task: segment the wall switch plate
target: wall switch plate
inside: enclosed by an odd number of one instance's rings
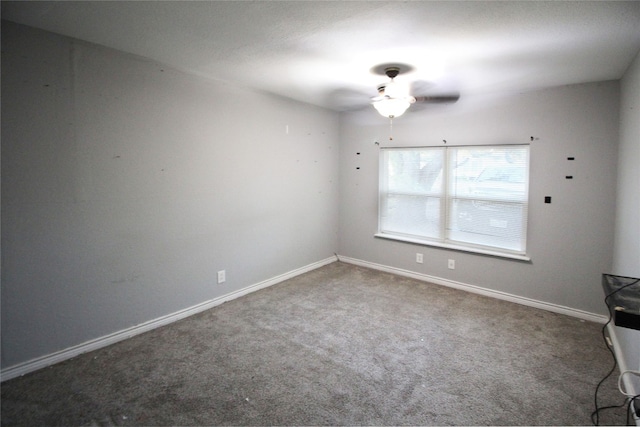
[[[455,261],[456,260],[450,259],[448,261],[448,268],[451,269],[455,269]]]
[[[416,253],[416,263],[421,263],[422,265],[423,261],[423,254],[421,253]]]
[[[226,281],[226,274],[225,270],[222,270],[217,272],[217,280],[218,284],[223,283]]]

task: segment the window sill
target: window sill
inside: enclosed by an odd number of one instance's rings
[[[479,254],[503,258],[529,262],[532,260],[529,256],[520,254],[502,252],[494,250],[464,246],[418,239],[381,233],[376,233],[373,237],[416,244],[421,245],[441,248],[459,251]]]

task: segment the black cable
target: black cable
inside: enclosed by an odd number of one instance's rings
[[[604,378],[597,385],[594,396],[595,410],[591,415],[591,421],[595,426],[599,426],[599,413],[604,410],[609,409],[625,407],[627,403],[626,401],[621,405],[616,405],[599,408],[598,405],[598,398],[597,398],[599,389],[604,382],[611,376],[617,367],[617,360],[614,351],[609,345],[606,338],[606,328],[613,319],[613,313],[608,301],[611,296],[624,289],[640,282],[640,278],[635,281],[625,285],[611,292],[605,296],[604,300],[609,312],[609,317],[602,329],[602,334],[605,345],[611,354],[614,362],[613,366]]]
[[[605,332],[608,324],[611,322],[612,318],[611,313],[609,319],[605,324],[602,329],[602,333],[605,344],[608,349],[612,355],[613,359],[613,366],[603,379],[599,382],[596,388],[594,396],[595,410],[591,415],[591,421],[595,426],[599,426],[599,413],[603,410],[624,407],[625,403],[619,406],[610,406],[599,408],[598,405],[598,393],[599,389],[604,382],[611,376],[617,367],[617,361],[615,357],[615,354],[611,348],[608,344],[606,340],[606,334]]]
[[[597,426],[599,426],[599,412],[610,409],[618,409],[627,406],[627,403],[625,398],[625,402],[619,405],[613,405],[599,408],[591,414],[591,419],[593,424]],[[594,415],[596,416],[596,420],[593,419]]]
[[[640,282],[640,279],[636,279],[636,280],[632,282],[622,286],[606,295],[604,300],[605,304],[609,309],[610,318],[609,316],[609,322],[612,320],[611,309],[608,302],[608,299],[615,294],[626,288],[634,285]]]

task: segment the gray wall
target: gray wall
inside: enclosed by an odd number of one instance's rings
[[[434,106],[422,111],[410,112],[394,121],[393,141],[389,141],[389,120],[359,112],[344,115],[341,119],[341,177],[339,254],[357,259],[471,285],[597,314],[606,314],[600,280],[602,272],[611,272],[614,226],[619,96],[619,82],[604,82],[554,88],[541,91],[481,99],[463,96],[457,104]],[[377,228],[377,199],[379,146],[373,143],[378,140],[383,146],[443,145],[442,139],[449,144],[531,143],[530,198],[528,237],[528,253],[531,263],[373,238]],[[416,264],[416,252],[424,253],[424,264]],[[448,258],[456,259],[456,270],[448,270]],[[552,204],[544,204],[544,196],[552,196]],[[574,161],[567,161],[568,156],[576,157]],[[572,175],[574,179],[566,180],[565,175]]]
[[[333,256],[337,246],[338,196],[338,113],[185,74],[142,59],[3,21],[2,36],[2,368],[7,367],[145,322]],[[226,269],[227,283],[216,285],[216,271]]]
[[[640,52],[621,81],[620,142],[618,166],[617,207],[613,273],[619,275],[640,278],[640,97]],[[640,370],[640,331],[616,327],[616,334],[622,348],[622,356],[628,369]],[[640,393],[640,380],[635,382],[636,393]]]

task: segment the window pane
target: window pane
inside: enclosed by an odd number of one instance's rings
[[[386,165],[388,180],[387,191],[393,193],[398,192],[408,194],[441,195],[443,180],[442,174],[444,158],[444,150],[440,149],[402,149],[398,150],[390,150],[385,152],[386,158]]]
[[[510,146],[488,147],[462,147],[450,148],[449,157],[449,187],[447,229],[447,238],[453,241],[495,247],[520,252],[525,250],[528,189],[528,146]]]
[[[526,205],[518,203],[509,203],[493,201],[483,201],[463,199],[451,199],[450,210],[450,223],[447,230],[448,238],[454,241],[501,248],[520,252],[524,251],[526,224]]]
[[[528,197],[528,146],[505,146],[503,147],[469,147],[451,148],[449,153],[451,178],[449,193],[454,197],[468,197],[476,199],[480,198],[492,200],[506,200],[526,202]]]
[[[423,149],[404,149],[384,150],[383,155],[382,170],[386,171],[386,179],[382,180],[380,199],[380,222],[379,227],[381,232],[399,233],[405,235],[418,237],[441,238],[441,209],[443,189],[443,176],[444,150],[440,148],[425,148]]]
[[[440,198],[419,196],[391,194],[382,198],[381,203],[380,232],[386,232],[399,233],[405,235],[419,237],[436,238],[440,238]]]

